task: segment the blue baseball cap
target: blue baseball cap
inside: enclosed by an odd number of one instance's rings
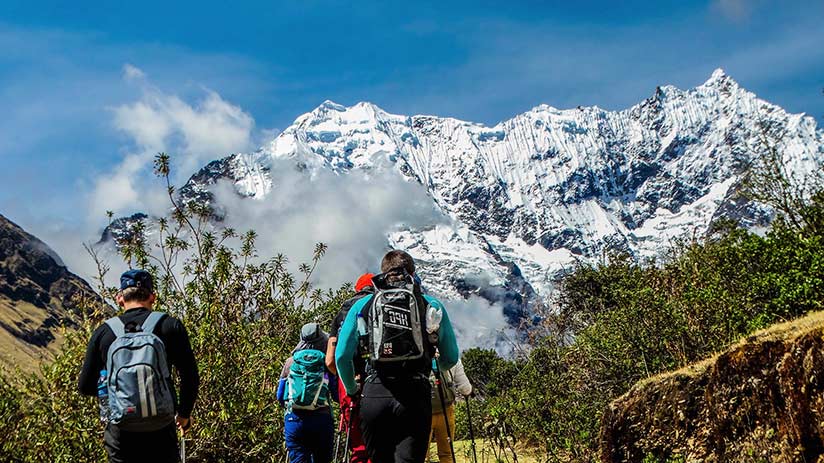
[[[140,269],[135,269],[122,273],[120,280],[120,287],[121,291],[133,287],[144,288],[152,292],[154,291],[154,286],[151,274],[144,270]]]

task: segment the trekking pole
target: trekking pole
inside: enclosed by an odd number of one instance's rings
[[[186,456],[185,439],[185,435],[181,432],[179,451],[180,451],[180,462],[182,463],[186,463]]]
[[[477,463],[476,444],[475,444],[473,428],[471,416],[469,398],[468,396],[464,396],[467,412],[467,418],[471,442],[471,446],[473,455],[473,462]]]
[[[336,441],[333,461],[338,463],[339,448],[341,439],[341,435],[342,433],[340,427],[339,428],[336,433]]]
[[[351,402],[349,408],[349,412],[348,416],[346,433],[345,446],[345,453],[343,454],[347,456],[346,462],[351,461],[350,437],[350,434],[352,426],[352,414],[354,411],[354,402]]]
[[[437,362],[434,362],[436,375],[436,384],[441,404],[446,427],[447,439],[449,443],[453,463],[456,463],[456,459],[452,437],[448,419],[443,388],[443,383],[440,368]]]

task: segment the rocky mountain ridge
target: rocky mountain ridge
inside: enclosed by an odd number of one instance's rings
[[[0,214],[0,344],[2,348],[0,363],[9,366],[19,366],[27,371],[35,368],[41,359],[52,353],[61,342],[60,327],[76,327],[83,300],[99,303],[100,299],[85,281],[68,270],[54,251],[44,243]]]
[[[239,195],[264,202],[278,197],[274,171],[290,165],[310,182],[320,172],[368,176],[390,171],[423,186],[435,209],[448,219],[439,223],[406,224],[386,231],[387,245],[407,249],[421,261],[421,272],[433,291],[444,297],[458,299],[476,295],[502,305],[512,321],[527,315],[530,302],[550,296],[558,276],[579,262],[601,259],[609,252],[625,251],[640,259],[660,256],[676,238],[704,235],[714,221],[727,217],[753,229],[766,226],[773,216],[770,210],[736,196],[746,167],[773,148],[779,151],[788,172],[798,179],[824,164],[824,137],[812,117],[787,112],[747,91],[719,69],[703,84],[687,91],[670,86],[658,87],[650,98],[624,111],[608,111],[594,106],[563,110],[544,105],[490,127],[453,118],[393,115],[368,102],[347,107],[328,101],[296,119],[294,123],[255,153],[236,154],[214,161],[193,176],[180,192],[185,199],[212,204],[219,220],[225,212],[211,194],[217,182],[228,182]]]

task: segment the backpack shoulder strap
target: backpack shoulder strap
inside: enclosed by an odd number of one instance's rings
[[[444,310],[443,304],[437,299],[434,297],[427,294],[422,294],[424,300],[427,304],[435,307],[436,308],[440,310]]]
[[[109,319],[105,322],[113,332],[116,338],[122,337],[125,333],[125,326],[122,321],[118,316],[116,316]]]
[[[448,386],[453,387],[454,383],[454,376],[451,369],[450,370],[446,370],[442,372],[442,374],[444,381]]]
[[[371,294],[367,295],[360,299],[356,301],[350,309],[355,311],[360,312],[365,315],[363,312],[377,293],[375,295]]]
[[[153,311],[149,315],[144,321],[141,325],[143,332],[148,333],[153,333],[157,325],[166,315],[166,314],[162,312]]]

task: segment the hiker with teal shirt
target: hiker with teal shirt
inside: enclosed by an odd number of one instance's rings
[[[415,277],[415,264],[411,256],[404,251],[394,250],[386,254],[381,263],[381,274],[373,278],[375,293],[358,300],[348,313],[339,333],[335,356],[338,373],[348,395],[353,396],[360,394],[360,410],[361,428],[371,463],[409,462],[422,463],[426,455],[431,427],[431,389],[429,375],[436,348],[440,353],[440,366],[448,370],[459,360],[459,351],[448,314],[440,301],[422,292],[420,283]],[[354,360],[361,340],[368,346],[367,377],[360,391],[355,380]]]
[[[290,463],[330,463],[333,455],[334,423],[329,402],[338,400],[336,376],[328,371],[325,365],[325,354],[329,338],[328,334],[322,331],[317,323],[306,323],[301,330],[301,340],[293,351],[292,356],[286,361],[281,374],[277,392],[277,401],[286,408],[284,423],[284,434]]]

